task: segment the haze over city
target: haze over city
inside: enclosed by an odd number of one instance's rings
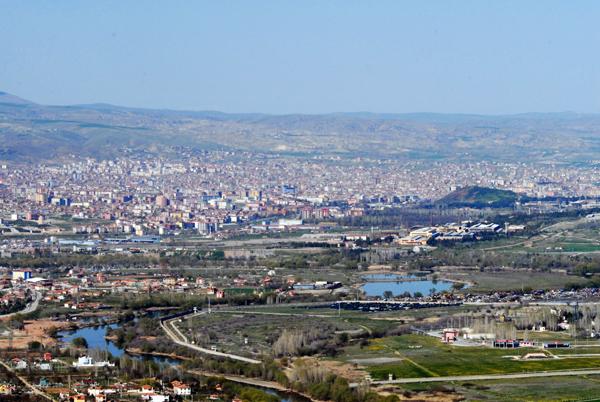
[[[0,46],[0,89],[40,103],[65,105],[102,102],[125,106],[187,110],[217,110],[225,112],[300,113],[360,112],[421,112],[503,114],[531,112],[600,112],[600,76],[598,48],[600,37],[596,26],[600,5],[592,1],[567,2],[555,1],[399,1],[362,2],[358,1],[256,2],[153,2],[142,5],[133,1],[110,1],[91,4],[70,1],[58,2],[39,1],[22,3],[0,2],[0,34],[5,39]]]
[[[600,399],[600,83],[599,3],[588,1],[244,1],[38,1],[0,1],[0,401],[139,402],[225,401],[229,402],[588,401]]]

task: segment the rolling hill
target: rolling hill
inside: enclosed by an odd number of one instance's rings
[[[389,158],[403,160],[459,160],[532,161],[558,163],[574,163],[594,161],[600,151],[600,116],[570,113],[513,115],[507,116],[451,115],[424,113],[402,114],[342,113],[315,115],[230,114],[212,111],[181,111],[132,108],[101,104],[62,106],[41,105],[1,91],[0,96],[0,160],[49,158],[71,154],[103,158],[115,156],[127,152],[176,152],[182,147],[199,150],[240,150],[302,157],[320,155],[347,157]]]
[[[437,201],[437,204],[452,207],[508,207],[513,206],[518,199],[518,195],[514,191],[475,186],[467,186],[454,191]]]

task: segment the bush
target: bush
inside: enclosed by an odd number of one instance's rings
[[[41,347],[43,346],[40,342],[36,341],[32,341],[28,343],[28,349],[32,351],[38,351],[43,348]]]
[[[77,337],[73,339],[72,338],[71,344],[76,347],[79,348],[88,348],[88,343],[86,339],[82,337]]]

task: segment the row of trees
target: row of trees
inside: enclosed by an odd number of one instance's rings
[[[573,271],[582,274],[586,272],[600,272],[600,256],[590,255],[572,255],[533,253],[507,253],[500,251],[463,247],[454,247],[452,248],[438,248],[428,255],[412,254],[408,262],[408,268],[412,270],[427,270],[437,266],[445,265],[450,266],[477,266],[483,268],[494,268],[502,266],[514,268],[524,268],[542,271],[553,269],[571,269],[578,266],[579,271]]]
[[[334,374],[320,366],[303,364],[297,360],[297,365],[290,373],[289,384],[291,388],[297,391],[305,393],[318,400],[325,400],[337,402],[394,402],[400,400],[396,395],[382,396],[374,392],[370,392],[366,387],[351,388],[347,380]]]
[[[321,327],[313,327],[302,330],[293,330],[285,329],[272,346],[272,352],[274,356],[282,357],[283,356],[294,356],[311,355],[317,353],[329,355],[335,355],[340,347],[344,346],[349,340],[348,333],[341,333],[334,337],[332,331]]]

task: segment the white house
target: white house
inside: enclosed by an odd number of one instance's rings
[[[27,361],[23,360],[18,360],[15,364],[14,368],[17,370],[22,370],[27,369],[28,365]]]
[[[84,368],[105,367],[114,367],[114,363],[109,363],[111,362],[105,361],[95,362],[93,358],[88,356],[81,356],[83,357],[79,357],[77,362],[73,362],[73,366],[77,368]]]
[[[160,394],[150,393],[151,394],[146,394],[142,395],[142,399],[152,402],[165,402],[169,401],[169,396]]]
[[[172,382],[173,390],[174,394],[180,396],[187,396],[191,395],[191,387],[188,385],[179,381],[174,381]]]

